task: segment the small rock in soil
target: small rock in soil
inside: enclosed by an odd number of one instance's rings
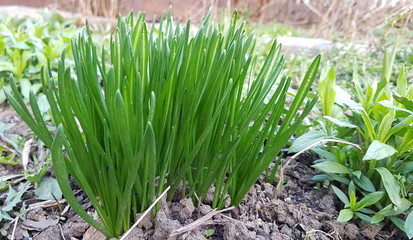
[[[58,240],[62,239],[61,237],[60,230],[58,225],[54,225],[47,228],[43,231],[39,233],[40,234],[34,236],[33,240]]]
[[[86,231],[89,227],[89,224],[87,223],[77,215],[73,216],[75,217],[69,219],[63,226],[62,230],[65,237],[81,237]]]
[[[138,226],[139,226],[146,230],[150,229],[154,226],[153,225],[151,218],[151,215],[149,214],[147,214],[142,220],[139,224]],[[139,219],[141,217],[143,213],[138,213],[136,217],[136,219]]]

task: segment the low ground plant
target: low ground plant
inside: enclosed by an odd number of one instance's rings
[[[320,130],[306,133],[295,141],[290,151],[299,151],[312,144],[318,142],[332,140],[352,143],[350,144],[337,144],[329,143],[324,146],[313,148],[320,158],[315,161],[313,167],[325,173],[314,177],[318,181],[334,182],[332,188],[344,205],[337,219],[343,222],[358,218],[372,224],[379,224],[391,222],[406,233],[409,238],[413,237],[413,215],[412,211],[413,191],[413,127],[413,85],[409,85],[402,68],[396,81],[396,86],[392,87],[391,78],[391,61],[385,60],[381,79],[377,81],[358,76],[357,62],[354,67],[353,80],[354,86],[352,96],[335,85],[335,76],[334,69],[330,69],[324,76],[319,85],[319,91],[321,102],[320,119],[316,123]]]
[[[66,20],[58,14],[54,12],[44,12],[42,18],[37,19],[28,17],[19,19],[11,16],[0,16],[0,89],[4,87],[10,89],[8,80],[10,74],[13,74],[16,82],[23,96],[28,100],[30,91],[36,93],[40,91],[41,87],[41,68],[47,65],[48,60],[52,64],[54,72],[55,63],[54,60],[58,58],[63,49],[67,48],[70,53],[70,44],[71,38],[78,34],[80,30],[74,24],[75,20]],[[6,99],[1,90],[0,97],[0,104]]]
[[[36,94],[42,92],[41,74],[41,69],[49,64],[53,76],[56,77],[57,73],[57,60],[64,49],[66,50],[67,64],[73,65],[73,58],[71,52],[71,39],[82,31],[81,27],[76,26],[77,19],[66,19],[54,11],[43,11],[40,18],[29,17],[21,18],[13,16],[4,15],[0,15],[0,104],[6,100],[2,88],[10,89],[9,80],[10,73],[14,76],[17,85],[26,102],[29,102],[29,94],[31,90]],[[101,47],[108,42],[109,38],[105,36],[109,31],[107,28],[94,26],[94,39],[98,49],[101,50]]]
[[[75,67],[68,67],[63,53],[58,66],[58,79],[52,79],[50,69],[42,82],[51,110],[51,117],[57,129],[55,133],[50,131],[39,110],[36,97],[32,92],[29,97],[32,113],[28,110],[17,88],[15,81],[11,81],[12,92],[6,91],[8,101],[39,138],[51,149],[54,171],[64,196],[78,214],[108,237],[116,237],[129,228],[137,213],[144,210],[170,185],[169,200],[173,197],[180,186],[183,195],[203,201],[212,186],[214,190],[213,208],[222,208],[227,203],[238,205],[259,176],[270,164],[315,104],[315,98],[306,101],[306,97],[316,76],[320,57],[314,60],[291,101],[287,94],[291,78],[283,75],[284,57],[281,53],[281,47],[274,42],[257,75],[252,74],[256,61],[254,53],[255,40],[253,34],[247,35],[242,24],[237,23],[237,14],[235,11],[229,24],[219,25],[212,21],[209,14],[203,19],[195,35],[191,35],[189,20],[183,27],[174,23],[171,15],[161,19],[158,32],[147,28],[144,13],[139,14],[136,20],[133,14],[125,18],[119,18],[117,29],[112,35],[110,43],[110,57],[98,52],[89,29],[71,41]],[[72,177],[89,198],[100,217],[101,224],[90,217],[77,201],[68,179]],[[289,108],[285,108],[287,99]]]

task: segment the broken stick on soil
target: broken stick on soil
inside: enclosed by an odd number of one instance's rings
[[[170,186],[168,186],[168,188],[156,199],[142,215],[128,231],[124,233],[124,235],[119,239],[121,240],[125,240],[126,238],[132,231],[143,219],[152,209],[162,198],[168,192],[170,188]]]
[[[217,211],[216,209],[213,210],[207,214],[193,222],[185,226],[175,230],[170,234],[170,237],[176,236],[195,229],[200,226],[206,222],[211,218],[217,214],[220,213],[227,211],[229,211],[235,208],[233,205],[232,207],[231,207]]]

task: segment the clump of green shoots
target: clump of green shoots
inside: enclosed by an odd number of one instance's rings
[[[78,214],[108,237],[116,237],[129,228],[137,213],[144,210],[170,185],[169,198],[173,197],[179,186],[183,184],[183,195],[196,196],[203,201],[210,187],[215,186],[213,207],[222,208],[229,199],[233,205],[238,205],[262,172],[268,167],[314,105],[315,99],[309,100],[301,112],[299,112],[316,75],[320,58],[315,59],[287,111],[284,107],[291,78],[281,75],[284,63],[281,46],[274,43],[257,75],[252,74],[256,59],[254,55],[254,36],[246,34],[242,24],[237,24],[237,14],[235,11],[229,25],[219,25],[213,22],[208,15],[203,19],[195,35],[190,34],[190,21],[183,27],[174,23],[171,15],[161,19],[157,32],[154,23],[148,31],[144,13],[139,13],[136,22],[132,13],[127,18],[119,18],[117,29],[111,37],[109,64],[105,63],[105,51],[98,55],[89,30],[72,41],[75,69],[66,68],[64,53],[59,64],[57,81],[48,76],[44,86],[57,132],[52,135],[39,113],[35,97],[32,93],[30,99],[33,115],[29,112],[14,83],[12,83],[13,94],[6,92],[9,102],[37,135],[52,151],[54,170],[64,196]],[[82,208],[73,194],[69,182],[69,177],[73,178],[88,196],[99,216],[102,225],[91,218]]]

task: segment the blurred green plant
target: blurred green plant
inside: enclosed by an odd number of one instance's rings
[[[29,98],[29,92],[32,91],[35,93],[39,92],[41,87],[41,68],[47,65],[48,60],[55,66],[54,61],[66,47],[70,53],[70,41],[75,35],[79,33],[79,29],[74,24],[77,20],[67,20],[63,18],[55,12],[44,12],[42,18],[38,19],[28,17],[19,19],[9,16],[2,16],[0,23],[0,89],[4,87],[9,89],[9,75],[13,74],[22,94],[26,100]],[[6,99],[2,90],[0,93],[0,104]]]
[[[210,19],[210,14],[203,19],[194,37],[190,36],[190,21],[183,27],[174,24],[171,13],[166,19],[161,19],[158,34],[154,34],[154,27],[147,31],[144,14],[139,14],[136,22],[132,13],[127,18],[119,18],[117,30],[112,35],[110,47],[110,67],[105,64],[105,51],[99,56],[89,30],[73,40],[72,47],[75,64],[75,78],[71,73],[72,69],[66,65],[64,51],[59,64],[57,82],[53,78],[49,68],[47,80],[42,82],[49,102],[54,123],[58,127],[55,137],[51,134],[40,113],[33,91],[29,97],[33,115],[29,112],[13,79],[11,83],[12,93],[5,91],[8,101],[33,131],[52,151],[53,167],[64,196],[78,214],[108,237],[117,237],[129,228],[131,220],[135,220],[136,213],[145,210],[154,199],[170,185],[169,200],[173,197],[178,187],[182,184],[182,193],[203,201],[210,188],[214,186],[213,207],[222,208],[228,201],[237,206],[257,179],[273,160],[314,105],[316,98],[304,102],[317,73],[320,57],[314,60],[293,99],[289,104],[289,109],[284,109],[291,78],[280,75],[285,61],[280,46],[274,42],[257,76],[250,74],[256,62],[254,55],[254,37],[245,33],[243,24],[237,24],[237,14],[235,11],[229,24],[218,25]],[[77,201],[68,181],[70,175],[86,193],[99,215],[102,225],[90,217]],[[103,89],[100,84],[100,78],[103,82]]]

